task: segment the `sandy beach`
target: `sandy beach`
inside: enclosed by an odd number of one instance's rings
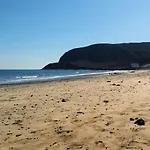
[[[58,81],[30,84],[0,86],[0,150],[75,150],[79,149],[86,150],[125,150],[129,149],[134,150],[150,150],[150,116],[149,118],[150,110],[150,71],[141,71],[133,73],[127,73],[115,75],[98,76],[81,79]],[[142,126],[134,124],[137,118],[141,118],[145,121],[145,125]]]

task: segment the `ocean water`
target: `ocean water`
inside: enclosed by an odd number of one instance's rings
[[[5,84],[16,84],[23,83],[38,82],[54,80],[63,79],[79,77],[93,75],[99,75],[112,73],[115,71],[111,71],[93,70],[0,70],[0,85]]]

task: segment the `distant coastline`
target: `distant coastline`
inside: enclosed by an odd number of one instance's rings
[[[51,63],[42,68],[43,70],[56,69],[72,69],[76,70],[80,69],[103,70],[126,70],[139,69],[148,64],[150,64],[150,42],[143,42],[141,43],[126,43],[112,44],[104,43],[100,44],[96,44],[84,47],[76,48],[68,51],[60,57],[59,61],[55,63]]]

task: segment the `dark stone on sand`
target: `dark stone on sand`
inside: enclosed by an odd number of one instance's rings
[[[36,131],[32,131],[29,133],[33,133],[31,134],[36,133]]]
[[[21,134],[17,134],[16,137],[22,136],[21,135]]]
[[[105,103],[109,103],[109,101],[107,100],[102,101]]]
[[[134,118],[130,118],[130,121],[134,121],[135,119]]]
[[[103,143],[103,141],[95,141],[96,146],[97,145],[101,143]]]
[[[13,124],[12,122],[13,125],[18,124],[20,124],[24,121],[20,120],[15,120]]]
[[[84,112],[79,112],[81,111],[77,112],[79,114],[84,114]]]
[[[72,130],[60,130],[62,131],[57,131],[57,134],[68,133],[70,133],[74,131]]]
[[[23,109],[27,108],[25,107],[27,106],[23,106]]]
[[[33,94],[30,96],[33,97]]]
[[[114,84],[116,83],[112,84],[112,86],[122,86],[119,84]]]
[[[138,119],[133,123],[140,126],[145,125],[145,121],[142,119]]]
[[[14,134],[10,132],[8,133],[7,134],[7,135],[11,135]]]
[[[108,126],[110,125],[110,124],[109,122],[104,125]]]
[[[116,84],[112,84],[112,86],[116,86]]]
[[[61,102],[67,102],[69,100],[65,99],[62,99]]]

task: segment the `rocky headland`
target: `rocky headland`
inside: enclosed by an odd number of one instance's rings
[[[43,69],[97,69],[110,70],[114,70],[119,69],[117,70],[132,69],[138,69],[148,64],[150,64],[150,42],[143,42],[141,43],[128,43],[110,44],[104,43],[100,44],[96,44],[84,47],[76,48],[68,51],[60,57],[59,61],[55,63],[51,63],[45,66]]]

